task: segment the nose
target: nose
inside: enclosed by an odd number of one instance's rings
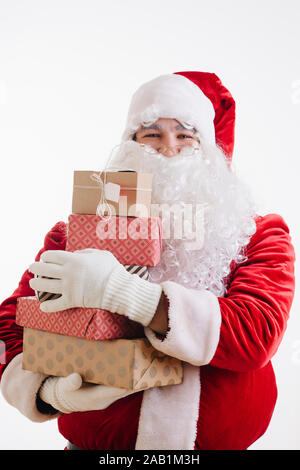
[[[174,139],[169,137],[163,140],[165,141],[161,142],[161,146],[159,150],[160,153],[167,157],[172,157],[176,155],[180,152],[180,147],[181,147]]]
[[[180,149],[175,147],[176,146],[170,146],[166,147],[162,147],[159,151],[165,156],[169,158],[174,156],[180,152]]]

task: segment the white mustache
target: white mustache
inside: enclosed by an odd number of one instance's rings
[[[184,166],[187,164],[187,160],[192,161],[203,157],[203,151],[200,146],[200,150],[195,150],[195,154],[192,156],[187,155],[190,151],[190,146],[184,146],[179,153],[171,157],[167,157],[163,154],[151,148],[151,146],[146,146],[154,153],[148,153],[142,145],[135,141],[125,141],[114,150],[113,150],[105,169],[113,168],[115,169],[119,168],[137,171],[141,171],[148,166],[156,168],[158,164],[163,167],[174,168],[180,166]]]

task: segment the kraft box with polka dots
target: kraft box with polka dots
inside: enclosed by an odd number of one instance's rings
[[[178,384],[182,382],[183,378],[182,362],[175,358],[167,356],[153,348],[147,338],[129,339],[117,339],[98,341],[79,338],[24,327],[23,348],[23,369],[55,376],[66,376],[73,372],[78,372],[82,377],[84,382],[113,386],[133,390],[144,390],[150,388]]]

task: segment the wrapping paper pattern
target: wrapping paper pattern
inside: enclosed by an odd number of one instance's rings
[[[149,276],[149,272],[146,266],[127,265],[123,266],[127,269],[127,271],[131,273],[132,274],[136,274],[140,277],[145,280],[148,280]]]
[[[68,230],[66,251],[74,251],[89,248],[96,248],[109,251],[116,257],[121,264],[125,265],[132,264],[146,266],[156,266],[160,260],[162,246],[161,231],[161,221],[159,217],[140,218],[116,216],[112,216],[108,222],[104,217],[102,220],[97,215],[81,214],[70,214],[68,220]]]
[[[82,377],[84,382],[101,384],[134,390],[143,390],[154,387],[179,384],[183,379],[183,373],[182,362],[177,359],[167,356],[153,348],[147,338],[128,340],[123,339],[104,341],[94,341],[67,336],[25,328],[23,344],[23,369],[58,376],[66,376],[73,372],[78,372]]]
[[[21,297],[17,300],[16,323],[22,326],[40,330],[92,340],[104,340],[120,338],[139,338],[145,336],[144,329],[142,325],[129,319],[125,316],[99,309],[75,308],[64,310],[58,312],[46,313],[40,310],[40,304],[36,297]]]
[[[47,300],[52,300],[61,297],[61,294],[38,291],[35,291],[37,299],[41,302],[43,302]],[[50,279],[52,279],[46,276],[41,276],[43,278]],[[36,277],[39,277],[37,274]]]

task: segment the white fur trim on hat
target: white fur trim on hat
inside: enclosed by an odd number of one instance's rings
[[[130,104],[125,129],[122,136],[122,141],[130,140],[141,125],[149,125],[161,118],[177,119],[183,125],[193,126],[198,132],[199,138],[210,144],[215,144],[215,131],[213,122],[215,115],[213,104],[205,95],[197,85],[187,78],[181,75],[173,74],[165,74],[145,83],[134,93]]]

